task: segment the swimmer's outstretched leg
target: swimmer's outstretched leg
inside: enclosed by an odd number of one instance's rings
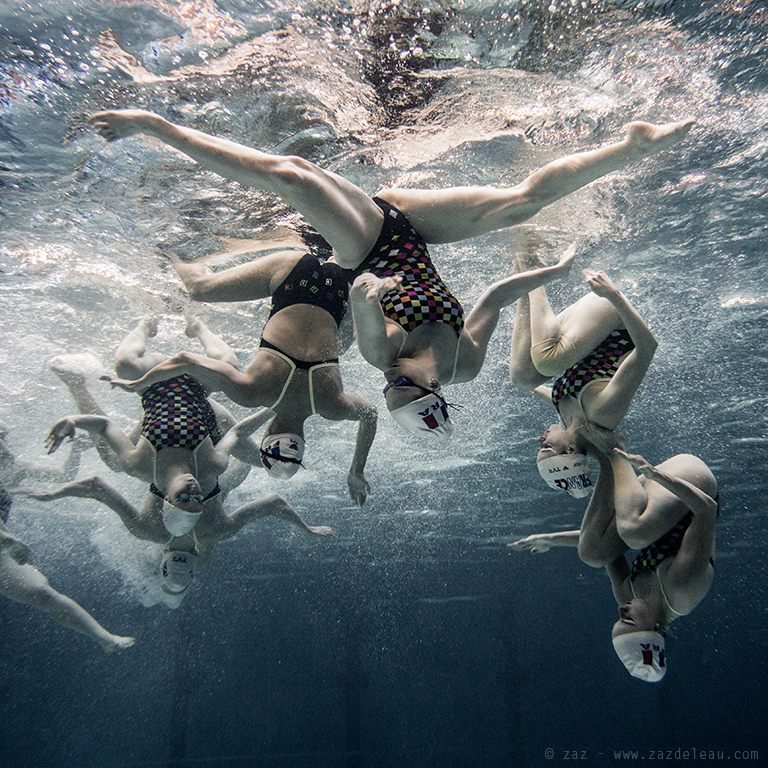
[[[440,190],[412,190],[394,189],[382,191],[378,195],[402,211],[414,227],[428,243],[452,242],[519,224],[529,219],[545,207],[603,176],[668,148],[685,136],[696,121],[688,120],[660,125],[634,121],[627,126],[627,139],[599,149],[570,155],[551,162],[532,174],[518,185],[507,188],[475,187],[459,187]]]
[[[126,649],[134,645],[134,638],[115,635],[105,629],[75,601],[53,589],[44,575],[30,564],[19,565],[4,553],[0,553],[0,594],[18,602],[26,604],[44,611],[53,619],[64,626],[87,636],[99,643],[105,653],[110,654]]]

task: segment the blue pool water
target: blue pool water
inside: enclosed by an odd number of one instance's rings
[[[488,283],[512,272],[511,254],[532,231],[551,257],[575,238],[589,243],[578,263],[613,274],[661,341],[658,354],[624,426],[632,448],[654,462],[684,451],[702,456],[718,477],[722,500],[715,584],[704,602],[669,633],[670,672],[653,687],[629,678],[610,648],[609,629],[616,612],[607,577],[564,548],[536,557],[507,550],[506,543],[534,532],[577,527],[584,504],[548,493],[535,472],[535,438],[552,420],[542,405],[512,388],[506,369],[513,311],[506,310],[480,377],[451,394],[463,406],[450,447],[423,446],[384,416],[366,470],[374,492],[362,510],[351,505],[344,489],[354,425],[308,422],[307,470],[285,485],[254,471],[227,501],[231,507],[278,490],[313,524],[334,526],[334,540],[307,539],[272,520],[255,524],[221,545],[180,606],[172,605],[155,584],[157,550],[128,536],[114,515],[88,500],[41,503],[17,497],[9,524],[32,548],[34,564],[113,632],[137,637],[137,646],[113,658],[26,605],[0,601],[0,765],[69,768],[104,766],[510,766],[647,764],[664,756],[664,765],[768,764],[763,701],[766,684],[766,435],[768,276],[765,265],[768,96],[766,10],[758,0],[690,0],[643,4],[596,1],[322,3],[54,1],[0,4],[0,292],[3,307],[0,418],[10,426],[8,442],[19,459],[58,467],[63,457],[44,457],[43,440],[53,422],[75,410],[70,394],[47,366],[52,357],[75,354],[101,407],[127,430],[141,413],[138,399],[99,382],[125,332],[147,313],[159,316],[158,352],[194,347],[183,335],[186,300],[171,264],[220,251],[227,239],[247,239],[296,217],[276,199],[217,178],[155,142],[136,138],[108,145],[86,126],[87,115],[101,108],[137,106],[256,147],[306,156],[372,192],[385,185],[511,184],[555,157],[617,139],[626,121],[696,118],[699,125],[674,149],[603,179],[542,212],[524,228],[432,249],[442,277],[470,308]],[[197,307],[206,321],[249,363],[269,308],[264,302]],[[379,376],[352,348],[341,361],[348,390],[369,395],[383,412]],[[550,291],[556,308],[585,292],[579,268]],[[138,504],[143,486],[123,475],[109,480]],[[107,473],[91,449],[84,456],[80,474]]]

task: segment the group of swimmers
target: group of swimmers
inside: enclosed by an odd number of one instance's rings
[[[664,634],[671,620],[690,611],[702,599],[712,580],[717,489],[713,475],[699,458],[680,454],[655,467],[630,452],[618,428],[654,356],[657,341],[635,309],[605,273],[583,270],[590,293],[556,316],[549,303],[544,285],[569,273],[577,251],[574,244],[550,267],[527,252],[516,257],[516,274],[490,285],[469,314],[440,279],[426,245],[449,243],[520,224],[550,204],[602,176],[672,146],[689,132],[694,120],[659,125],[630,123],[625,141],[551,162],[514,187],[457,187],[437,190],[385,189],[372,198],[345,179],[299,157],[272,155],[172,123],[144,110],[123,110],[95,113],[90,122],[108,142],[144,133],[186,154],[202,166],[230,180],[276,194],[305,217],[312,236],[286,235],[270,243],[264,257],[215,273],[202,262],[175,265],[190,298],[205,302],[233,302],[271,297],[271,310],[253,361],[242,371],[227,346],[195,317],[186,332],[200,340],[206,355],[183,352],[164,360],[146,352],[147,341],[157,330],[152,319],[144,319],[119,348],[112,385],[140,393],[145,415],[140,429],[127,436],[78,390],[80,414],[58,421],[46,440],[51,453],[82,428],[100,443],[107,462],[151,485],[147,503],[139,512],[99,478],[71,482],[56,492],[27,492],[43,500],[69,495],[92,496],[112,507],[133,535],[165,545],[161,568],[165,590],[180,594],[190,585],[197,559],[209,557],[211,546],[257,518],[274,514],[317,536],[331,533],[329,528],[308,526],[282,497],[274,494],[227,514],[221,504],[227,490],[220,481],[232,455],[246,465],[259,465],[276,478],[288,479],[298,471],[304,456],[304,421],[313,415],[359,423],[348,479],[351,500],[362,506],[371,489],[363,471],[376,433],[377,412],[373,403],[344,391],[338,358],[355,337],[363,359],[383,372],[386,407],[395,421],[412,434],[436,441],[448,440],[454,427],[442,387],[470,381],[478,375],[503,308],[517,302],[510,363],[512,383],[552,404],[561,419],[539,438],[538,468],[547,484],[581,499],[591,494],[580,530],[530,536],[509,546],[541,553],[553,546],[575,546],[584,562],[607,569],[621,608],[613,633],[614,648],[633,676],[656,681],[666,672]],[[239,423],[208,395],[219,390],[241,406],[261,409]],[[260,447],[249,436],[268,420]],[[600,472],[593,484],[587,457],[596,459]],[[630,567],[624,555],[630,548],[643,551]]]

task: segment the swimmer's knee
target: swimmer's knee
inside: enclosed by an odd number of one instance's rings
[[[117,351],[115,358],[115,370],[118,377],[127,380],[134,380],[140,378],[145,371],[137,365],[135,355]]]
[[[603,568],[615,559],[615,554],[612,556],[602,550],[602,548],[589,545],[580,541],[578,549],[578,554],[581,561],[590,568]]]
[[[513,385],[518,389],[525,391],[533,391],[547,381],[548,377],[542,375],[536,369],[529,366],[520,366],[510,363],[509,368],[510,379]]]
[[[639,520],[634,520],[629,522],[623,521],[617,519],[617,532],[622,541],[631,549],[641,549],[647,546],[651,543],[648,534]]]

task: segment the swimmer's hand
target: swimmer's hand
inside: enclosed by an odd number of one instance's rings
[[[594,424],[591,423],[580,426],[578,429],[579,433],[589,442],[599,450],[607,455],[617,448],[623,450],[627,449],[627,444],[626,437],[621,433],[612,431]]]
[[[577,251],[577,243],[572,243],[561,256],[556,267],[557,271],[561,272],[560,277],[566,277],[568,274],[575,260]]]
[[[327,526],[307,526],[307,532],[309,535],[321,537],[330,536],[334,536],[335,534],[332,528]]]
[[[350,497],[357,507],[363,506],[371,490],[368,482],[362,473],[356,473],[350,470],[347,481],[349,490]]]
[[[592,292],[601,297],[608,299],[619,292],[615,285],[603,271],[595,271],[585,268],[582,272]]]
[[[384,278],[380,278],[371,273],[364,273],[356,278],[351,289],[350,294],[354,294],[364,299],[378,301],[388,292],[399,287],[402,282],[402,276],[389,276]]]
[[[95,113],[89,118],[89,122],[103,138],[110,142],[137,134],[148,130],[153,123],[160,119],[156,114],[142,110],[118,110],[116,111],[106,111]]]
[[[109,382],[112,388],[118,388],[128,392],[137,392],[140,386],[138,382],[119,378],[108,374],[104,374],[99,377],[99,380]]]
[[[42,501],[48,501],[56,497],[53,495],[57,492],[41,488],[27,487],[19,487],[12,489],[11,493],[17,495],[23,496],[32,499]]]
[[[527,537],[511,543],[507,544],[507,547],[519,551],[529,550],[532,554],[536,554],[546,552],[553,546],[553,541],[550,534],[534,534]]]
[[[76,429],[75,424],[71,419],[65,418],[56,423],[52,428],[44,443],[47,449],[48,454],[54,453],[65,439],[70,443],[74,438]]]
[[[625,451],[618,447],[614,447],[613,451],[624,458],[640,473],[647,478],[652,479],[658,474],[657,469],[641,456],[626,453]]]

